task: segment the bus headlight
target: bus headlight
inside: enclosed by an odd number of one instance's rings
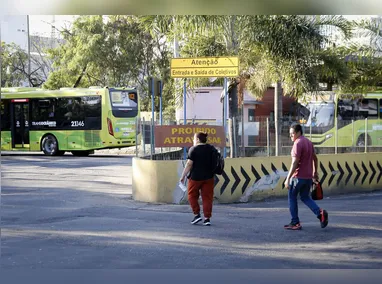
[[[333,134],[328,134],[324,137],[326,137],[326,141],[327,140],[333,136]]]

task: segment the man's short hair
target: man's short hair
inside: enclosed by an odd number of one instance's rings
[[[296,133],[300,132],[302,136],[303,132],[302,127],[300,124],[292,124],[290,128],[294,129],[295,134]]]
[[[198,138],[199,139],[201,143],[206,143],[207,141],[208,134],[204,132],[197,132],[196,134],[196,138]]]

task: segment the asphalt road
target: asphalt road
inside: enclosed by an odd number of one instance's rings
[[[132,201],[131,174],[132,156],[105,156],[75,157],[68,155],[61,157],[49,157],[34,154],[16,155],[1,156],[1,268],[108,268],[214,268],[218,269],[247,268],[382,268],[382,192],[329,197],[319,202],[320,206],[328,210],[330,222],[327,228],[321,230],[318,219],[300,202],[300,217],[303,227],[302,231],[285,231],[282,226],[290,221],[286,198],[261,202],[229,205],[219,204],[214,205],[211,227],[190,224],[192,214],[188,205],[149,204]]]

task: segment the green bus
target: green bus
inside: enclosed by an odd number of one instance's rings
[[[311,139],[316,148],[333,147],[340,149],[343,152],[352,147],[367,147],[371,146],[382,147],[382,92],[376,92],[374,93],[368,93],[364,95],[346,94],[339,95],[332,93],[319,96],[311,96],[312,100],[305,106],[306,116],[299,120],[304,128],[305,136]]]
[[[42,151],[49,156],[63,155],[67,150],[76,156],[86,156],[98,149],[119,148],[136,145],[136,121],[139,116],[139,101],[136,89],[132,88],[111,88],[92,87],[88,88],[62,88],[58,90],[46,90],[35,88],[1,88],[1,151],[9,150]]]

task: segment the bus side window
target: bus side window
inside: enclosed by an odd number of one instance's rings
[[[354,119],[355,114],[354,111],[354,101],[352,100],[339,100],[338,103],[337,112],[339,121],[340,120],[350,120]]]
[[[377,106],[378,108],[378,103],[377,99],[362,99],[364,100],[360,100],[358,105],[359,109],[359,114],[364,118],[376,118],[378,117],[378,113]]]
[[[85,123],[86,129],[93,130],[97,130],[101,129],[101,97],[99,96],[86,96],[88,97],[83,97],[82,100],[84,104],[84,111]]]
[[[10,111],[10,107],[9,109],[10,103],[9,105],[9,100],[1,100],[1,131],[11,130],[10,129],[10,125],[11,127],[10,120],[10,116],[11,118]]]
[[[60,128],[70,127],[70,121],[72,116],[73,116],[71,108],[72,99],[70,98],[58,98],[57,105],[57,123]]]
[[[46,98],[48,99],[31,99],[31,120],[32,122],[51,121],[56,121],[56,99],[50,98]],[[37,129],[44,128],[48,128],[45,126],[39,125],[35,127],[32,128],[39,128]]]

